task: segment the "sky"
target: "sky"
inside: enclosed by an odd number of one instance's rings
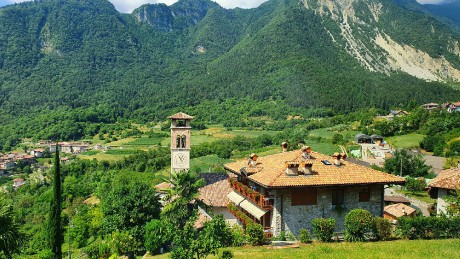
[[[178,0],[108,0],[113,3],[117,10],[123,13],[130,13],[136,8],[143,4],[150,3],[164,3],[168,5],[172,4]],[[244,8],[253,8],[268,0],[213,0],[218,3],[225,8],[233,8],[237,7]],[[460,1],[460,0],[416,0],[420,3],[425,4],[435,4],[439,3],[444,2]],[[27,1],[30,0],[0,0],[0,6]]]

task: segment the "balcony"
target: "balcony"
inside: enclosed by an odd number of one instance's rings
[[[273,208],[273,203],[274,199],[272,197],[266,196],[263,195],[247,186],[233,178],[229,178],[229,183],[233,190],[238,193],[245,197],[252,202],[263,209],[270,210]]]
[[[244,226],[245,226],[249,224],[260,224],[262,225],[259,220],[254,220],[251,215],[239,209],[238,208],[237,206],[230,202],[227,206],[228,211],[232,213],[236,218],[242,222]],[[270,227],[264,227],[264,237],[270,240],[273,236],[273,229]]]

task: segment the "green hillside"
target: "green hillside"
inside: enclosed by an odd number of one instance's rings
[[[333,13],[319,14],[320,3],[315,0],[271,0],[254,9],[225,9],[208,0],[182,0],[170,6],[152,4],[141,6],[130,14],[120,14],[108,0],[71,0],[67,1],[43,0],[12,5],[0,8],[0,111],[0,150],[4,146],[14,146],[19,137],[50,138],[66,140],[76,139],[98,131],[88,125],[129,120],[142,121],[161,121],[169,114],[180,109],[197,111],[198,117],[207,118],[214,113],[213,109],[195,109],[205,104],[220,105],[230,98],[251,110],[242,112],[232,108],[232,115],[226,110],[216,116],[239,121],[247,119],[246,114],[265,115],[273,119],[286,118],[288,114],[311,113],[319,109],[343,113],[363,108],[374,107],[386,109],[396,106],[405,106],[411,100],[418,104],[460,99],[457,81],[450,79],[449,71],[434,72],[435,76],[448,78],[438,82],[419,79],[404,72],[390,69],[386,63],[389,59],[381,48],[375,45],[375,36],[384,33],[400,44],[411,46],[435,58],[443,58],[455,69],[460,69],[460,57],[450,50],[460,36],[428,14],[408,10],[390,1],[359,0],[347,7],[353,9],[353,16],[345,20],[345,9],[335,8]],[[347,22],[354,42],[358,44],[354,53],[350,42],[342,30]],[[382,4],[378,23],[371,6]],[[349,3],[344,0],[333,2],[341,6]],[[424,33],[427,27],[435,28],[431,34]],[[366,57],[367,66],[358,56]]]

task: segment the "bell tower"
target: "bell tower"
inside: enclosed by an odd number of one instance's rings
[[[171,172],[178,172],[190,169],[190,151],[191,121],[193,117],[184,113],[180,112],[168,117],[171,121]]]

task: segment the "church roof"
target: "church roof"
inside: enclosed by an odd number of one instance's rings
[[[266,156],[262,156],[257,159],[257,172],[248,175],[249,179],[268,188],[303,187],[335,186],[373,184],[405,184],[404,178],[375,170],[367,167],[355,164],[345,160],[342,165],[338,166],[326,162],[335,160],[331,157],[317,152],[311,152],[312,157],[311,161],[313,174],[309,175],[293,175],[287,174],[286,165],[287,162],[302,161],[302,150],[295,150],[290,152],[285,152],[273,155]],[[224,165],[225,169],[230,171],[238,175],[249,168],[246,160],[241,160],[236,162],[230,163]]]
[[[170,119],[186,119],[191,120],[195,117],[189,115],[182,112],[178,112],[180,113],[177,113],[168,117]]]

